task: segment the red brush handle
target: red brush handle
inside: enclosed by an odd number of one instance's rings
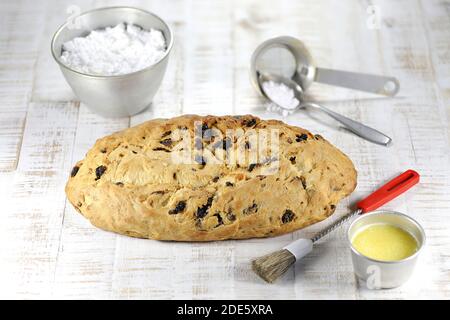
[[[420,176],[416,171],[412,170],[408,170],[403,173],[390,181],[374,192],[364,199],[357,203],[357,207],[362,210],[362,213],[370,212],[376,209],[400,195],[408,190],[419,182]]]

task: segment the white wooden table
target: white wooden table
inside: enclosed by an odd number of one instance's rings
[[[249,298],[300,299],[333,298],[339,299],[396,298],[450,298],[450,107],[450,2],[441,0],[403,1],[284,1],[166,1],[28,1],[17,0],[0,2],[0,298]],[[73,163],[82,157],[97,138],[155,117],[170,117],[185,113],[214,114],[254,114],[264,118],[282,118],[266,111],[263,102],[251,87],[248,72],[250,55],[259,43],[271,37],[285,34],[300,38],[307,44],[320,66],[391,75],[400,78],[401,92],[395,99],[384,99],[363,93],[317,85],[311,88],[311,96],[337,111],[381,130],[393,137],[394,146],[387,148],[368,143],[337,128],[333,122],[316,119],[318,115],[303,111],[287,117],[285,121],[321,134],[349,155],[359,170],[358,187],[351,197],[343,201],[332,218],[295,233],[272,239],[202,243],[168,243],[130,238],[102,231],[92,226],[70,206],[65,197],[64,186]],[[77,100],[64,80],[50,53],[50,39],[57,27],[68,17],[67,8],[76,4],[82,11],[115,3],[132,5],[153,11],[166,19],[173,29],[176,41],[165,79],[150,109],[132,118],[106,119],[92,113]],[[344,227],[333,234],[275,285],[266,285],[249,268],[250,259],[278,248],[298,237],[309,236],[346,212],[355,201],[381,183],[408,168],[416,169],[422,176],[421,184],[408,194],[386,206],[409,214],[421,222],[428,233],[427,244],[413,278],[405,285],[393,290],[373,291],[366,289],[354,278]],[[370,16],[375,7],[379,20]]]

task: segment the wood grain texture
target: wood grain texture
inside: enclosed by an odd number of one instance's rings
[[[255,0],[185,1],[107,1],[103,0],[67,1],[42,1],[0,2],[0,199],[2,206],[0,235],[0,298],[48,298],[203,299],[207,298],[270,299],[357,299],[450,298],[450,129],[450,2],[438,0],[423,1],[381,1],[281,0],[276,2]],[[251,113],[264,118],[277,118],[321,134],[349,155],[359,171],[358,189],[340,204],[331,218],[303,230],[276,238],[204,243],[170,243],[128,238],[95,229],[65,201],[64,186],[71,166],[87,152],[97,138],[153,118],[176,116],[183,113],[216,114],[238,114]],[[150,108],[136,116],[117,119],[106,119],[94,114],[76,99],[50,55],[49,42],[54,31],[68,16],[66,10],[71,5],[78,5],[82,11],[101,6],[126,4],[154,11],[170,24],[175,34],[175,42],[165,79]],[[412,279],[400,288],[383,291],[368,290],[354,276],[344,227],[318,244],[314,250],[274,285],[265,285],[250,269],[249,261],[255,257],[277,249],[297,238],[310,236],[349,210],[356,200],[407,168],[417,169],[422,175],[421,184],[408,194],[388,204],[385,208],[408,213],[422,223],[427,233],[427,244]],[[314,84],[306,95],[343,114],[378,128],[393,138],[394,144],[390,149],[368,143],[342,130],[333,122],[310,110],[300,111],[285,118],[266,111],[265,102],[251,87],[248,71],[251,52],[264,40],[277,35],[290,35],[304,40],[319,66],[348,70],[393,75],[401,80],[401,92],[395,99],[383,99],[369,94]],[[367,24],[370,6],[379,8],[378,28],[369,28]]]

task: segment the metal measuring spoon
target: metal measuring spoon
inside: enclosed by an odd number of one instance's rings
[[[304,44],[299,40],[295,38],[287,36],[282,36],[267,40],[257,47],[252,56],[251,63],[252,80],[255,81],[255,70],[262,70],[257,65],[260,58],[267,51],[274,48],[283,48],[288,50],[292,55],[295,60],[295,68],[291,78],[300,84],[304,92],[314,82],[343,87],[387,96],[391,97],[396,95],[400,88],[399,82],[395,77],[391,77],[329,69],[316,67],[312,57]]]
[[[357,135],[367,140],[380,145],[389,146],[392,140],[391,138],[376,130],[356,121],[341,115],[319,104],[311,102],[305,102],[303,99],[303,90],[295,81],[281,76],[267,73],[262,73],[257,71],[258,79],[258,85],[264,96],[284,109],[285,107],[276,103],[265,91],[262,83],[270,81],[283,84],[293,90],[296,99],[300,102],[296,109],[301,109],[311,107],[322,111],[334,119],[343,124],[345,128]]]

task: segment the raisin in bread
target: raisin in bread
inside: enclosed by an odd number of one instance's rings
[[[350,159],[319,135],[314,135],[303,129],[272,120],[265,121],[253,116],[204,116],[186,115],[170,119],[155,119],[98,140],[86,156],[73,167],[66,189],[67,197],[76,209],[97,227],[129,236],[162,240],[191,241],[203,241],[275,236],[294,231],[325,219],[333,213],[339,201],[350,194],[356,186],[356,171]],[[258,149],[257,159],[250,152]]]

